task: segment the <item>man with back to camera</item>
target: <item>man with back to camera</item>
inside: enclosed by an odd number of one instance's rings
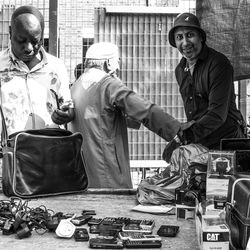
[[[211,149],[220,149],[220,140],[223,138],[246,138],[246,126],[242,115],[236,106],[234,87],[233,68],[230,62],[225,55],[211,48],[206,45],[206,33],[200,26],[198,18],[194,15],[190,13],[182,13],[174,20],[174,25],[169,32],[169,42],[173,47],[177,48],[183,57],[175,69],[175,73],[180,93],[182,97],[185,111],[187,119],[187,123],[182,124],[183,140],[187,143],[199,143]],[[172,152],[168,152],[168,161]]]
[[[45,52],[44,48],[42,47],[44,31],[44,19],[40,11],[36,8],[32,6],[21,6],[15,10],[11,18],[11,25],[9,30],[10,38],[10,43],[8,48],[0,52],[1,103],[9,134],[26,129],[37,129],[52,126],[64,124],[72,120],[74,115],[73,103],[70,96],[69,81],[66,68],[61,60]],[[62,109],[57,109],[57,105],[64,104]]]
[[[82,132],[84,140],[82,148],[89,182],[89,188],[132,188],[129,159],[128,144],[127,127],[131,123],[127,123],[127,120],[137,123],[141,123],[149,129],[168,141],[174,138],[178,140],[177,132],[180,130],[180,123],[170,115],[166,113],[158,106],[142,98],[126,86],[117,78],[116,74],[119,69],[119,55],[117,45],[110,43],[102,42],[91,45],[86,53],[85,68],[84,72],[76,82],[71,86],[71,93],[75,106],[75,119],[68,125],[72,130]]]

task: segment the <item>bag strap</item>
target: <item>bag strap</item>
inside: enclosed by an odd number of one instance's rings
[[[2,88],[1,90],[2,85],[2,81],[0,78],[0,111],[1,115],[0,113],[2,120],[2,125],[1,136],[1,140],[0,142],[2,147],[6,146],[7,144],[8,136],[7,127],[3,111],[2,106]]]
[[[2,120],[2,124],[1,139],[1,145],[2,147],[6,145],[7,145],[7,141],[8,137],[7,127],[6,124],[5,119],[2,108],[2,106],[0,103],[0,111]]]
[[[138,194],[140,189],[141,190],[145,192],[145,190],[152,192],[153,191],[159,195],[160,196],[168,196],[169,201],[172,200],[174,200],[175,196],[176,195],[169,190],[170,189],[166,189],[159,187],[160,186],[150,184],[146,182],[143,182],[143,185],[142,183],[138,186],[138,190],[137,192]]]

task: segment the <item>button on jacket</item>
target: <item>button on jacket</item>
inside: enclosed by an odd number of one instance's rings
[[[71,86],[71,92],[75,107],[75,120],[68,125],[74,131],[78,131],[82,132],[84,138],[82,147],[90,188],[132,188],[130,172],[126,117],[141,123],[152,131],[168,141],[172,140],[180,128],[180,123],[171,116],[165,113],[156,105],[139,97],[136,93],[129,89],[118,79],[107,74],[103,71],[94,68],[88,70]],[[99,80],[94,81],[97,77]]]
[[[242,130],[239,124],[243,118],[236,106],[233,79],[233,68],[229,61],[224,55],[205,45],[204,46],[197,61],[192,75],[187,71],[184,70],[186,66],[186,59],[182,58],[175,71],[176,77],[184,104],[185,112],[187,117],[187,121],[189,122],[194,120],[195,122],[185,133],[189,140],[196,143],[200,143],[210,148],[219,148],[220,139],[228,137],[244,137]]]
[[[0,79],[1,87],[0,91],[1,103],[5,118],[8,131],[9,134],[26,129],[43,128],[47,126],[55,125],[51,119],[52,112],[57,108],[55,95],[54,97],[49,89],[53,89],[58,94],[58,98],[66,102],[71,100],[69,86],[68,74],[63,62],[59,59],[45,52],[43,48],[40,50],[42,61],[30,70],[25,63],[16,58],[11,51],[11,47],[5,50],[0,52]]]

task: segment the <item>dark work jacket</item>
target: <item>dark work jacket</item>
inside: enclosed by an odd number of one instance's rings
[[[185,111],[188,122],[195,121],[191,127],[184,131],[184,134],[189,142],[199,143],[211,149],[218,149],[221,138],[232,138],[245,137],[240,123],[244,122],[241,113],[236,107],[233,74],[233,68],[230,62],[225,55],[210,48],[205,44],[198,58],[192,75],[184,70],[186,63],[186,59],[182,58],[175,71],[176,77],[184,104]]]

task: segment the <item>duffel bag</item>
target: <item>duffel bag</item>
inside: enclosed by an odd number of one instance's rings
[[[2,131],[1,142],[3,159],[2,160],[2,185],[3,191],[6,196],[16,196],[22,198],[29,198],[81,192],[87,189],[88,182],[83,157],[81,151],[81,147],[84,139],[80,133],[73,133],[67,130],[58,128],[47,128],[43,129],[22,131],[8,136],[6,125],[2,110],[0,105],[0,109],[2,117]]]
[[[207,168],[208,154],[209,150],[205,147],[199,144],[187,144],[179,147],[173,151],[171,158],[170,164],[165,170],[160,173],[142,180],[138,186],[136,194],[137,199],[139,203],[144,205],[149,204],[158,205],[167,204],[171,204],[175,203],[175,193],[176,189],[181,188],[185,189],[186,188],[191,189],[196,188],[201,188],[206,185],[204,185],[202,180],[198,180],[201,176],[201,170],[205,173]]]

